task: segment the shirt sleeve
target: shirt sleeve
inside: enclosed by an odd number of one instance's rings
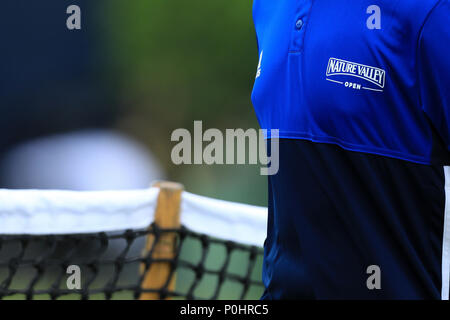
[[[424,24],[419,41],[418,54],[418,67],[420,86],[420,92],[422,107],[433,125],[439,133],[446,145],[448,150],[450,150],[450,52],[450,0],[440,0],[428,16]]]

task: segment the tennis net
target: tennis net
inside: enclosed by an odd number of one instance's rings
[[[161,183],[156,186],[145,190],[84,192],[45,190],[0,190],[0,299],[245,299],[256,299],[261,295],[263,288],[260,278],[262,262],[262,247],[266,231],[266,208],[252,206],[203,197],[182,191],[181,185],[171,183]]]

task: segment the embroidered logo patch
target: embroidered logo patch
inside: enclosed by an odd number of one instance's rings
[[[332,82],[343,85],[346,87],[358,90],[367,90],[383,92],[385,84],[386,74],[385,70],[379,68],[361,64],[335,58],[330,58],[328,64],[326,72],[326,80]],[[350,81],[350,77],[355,78]]]

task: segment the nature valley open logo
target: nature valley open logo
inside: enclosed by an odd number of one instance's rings
[[[361,90],[361,89],[382,92],[385,85],[386,72],[382,69],[370,66],[339,59],[334,58],[330,58],[328,64],[326,74],[326,80],[343,85],[352,89]],[[364,80],[366,84],[359,83],[362,81],[354,80],[358,82],[345,81],[348,76]],[[332,76],[335,79],[331,79]]]

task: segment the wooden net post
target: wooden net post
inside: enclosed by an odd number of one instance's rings
[[[172,182],[157,182],[152,186],[160,188],[155,212],[154,221],[158,228],[163,229],[172,229],[180,227],[180,214],[181,196],[183,189],[183,185]],[[142,289],[154,289],[158,290],[163,288],[171,276],[170,281],[166,287],[166,291],[175,291],[175,273],[171,274],[171,264],[168,262],[152,262],[144,277],[142,285]],[[152,256],[153,259],[167,259],[171,260],[175,258],[176,252],[176,245],[177,237],[176,233],[165,232],[160,234],[157,243],[153,234],[148,234],[145,250],[148,254],[154,245]],[[157,300],[161,298],[159,293],[145,292],[140,295],[140,300]]]

